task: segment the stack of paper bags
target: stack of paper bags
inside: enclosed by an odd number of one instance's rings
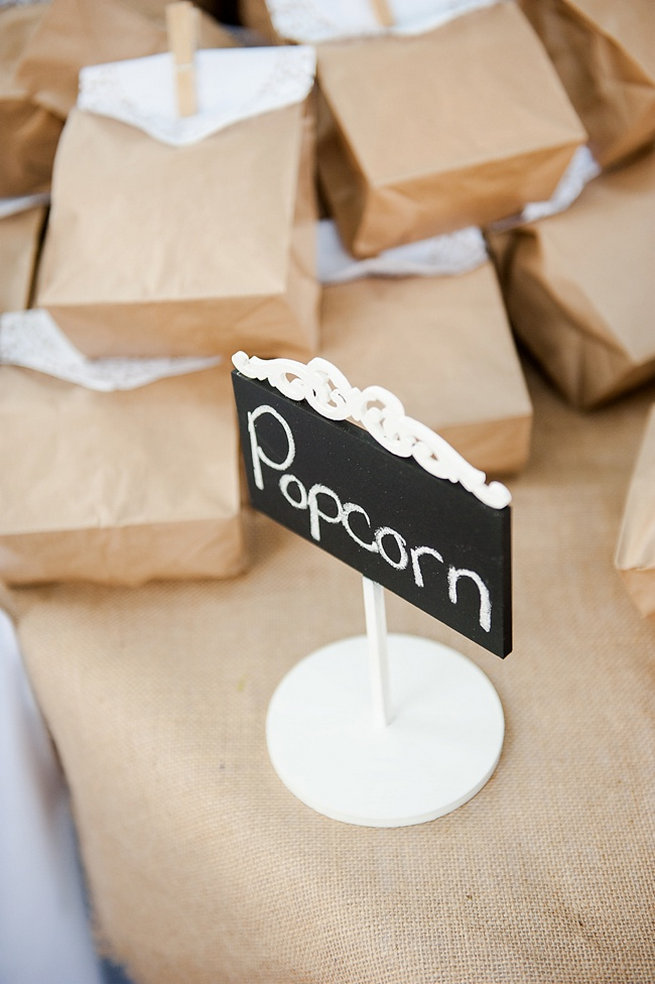
[[[475,466],[491,474],[515,473],[525,465],[529,454],[532,408],[507,319],[495,271],[487,255],[480,231],[474,228],[390,250],[371,260],[354,261],[341,246],[333,222],[323,221],[319,233],[319,273],[324,284],[321,311],[321,354],[352,379],[361,378],[362,385],[379,384],[401,398],[409,415],[435,430]]]
[[[622,577],[626,587],[639,611],[646,617],[655,617],[655,405],[653,405],[648,418],[641,446],[630,481],[615,556],[615,565]]]
[[[21,198],[6,199],[0,202],[0,313],[7,311],[22,310],[29,305],[46,212],[45,204],[39,199],[48,197],[44,195]]]
[[[655,357],[653,257],[655,253],[655,155],[649,152],[631,164],[593,179],[568,209],[504,233],[491,233],[488,240],[497,259],[505,299],[514,330],[565,397],[575,406],[589,410],[631,389],[655,375]]]
[[[626,2],[613,2],[606,0],[521,0],[521,5],[544,43],[572,102],[588,131],[592,152],[604,167],[613,165],[655,140],[655,4],[650,0],[630,0]]]
[[[319,131],[318,166],[321,189],[347,249],[357,257],[369,257],[389,248],[472,225],[480,226],[518,211],[526,202],[549,197],[577,148],[587,137],[537,36],[520,10],[512,3],[477,0],[456,4],[442,2],[390,4],[393,24],[386,29],[375,16],[375,5],[365,0],[335,9],[328,2],[307,4],[270,1],[268,5],[277,33],[318,43]]]
[[[240,508],[237,440],[229,373],[213,360],[86,360],[69,345],[45,312],[35,310],[0,318],[0,580],[10,584],[83,580],[132,586],[154,579],[221,577],[238,574],[244,563]]]
[[[77,108],[70,113],[57,153],[51,211],[37,293],[37,305],[46,308],[75,345],[90,356],[230,355],[241,347],[265,356],[310,357],[316,347],[318,289],[315,274],[314,120],[310,103],[315,61],[312,48],[291,47],[209,50],[196,52],[198,113],[188,116],[177,116],[172,56],[166,54],[83,69]]]
[[[61,119],[32,98],[28,88],[20,79],[17,72],[21,56],[48,9],[46,4],[30,4],[18,6],[0,7],[0,131],[2,135],[0,142],[0,198],[20,196],[46,191],[50,186],[53,160],[62,125]]]

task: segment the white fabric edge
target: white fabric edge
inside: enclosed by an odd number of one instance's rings
[[[98,959],[93,946],[66,784],[56,761],[48,735],[27,680],[13,626],[5,613],[0,610],[0,849],[2,888],[0,895],[0,979],[7,984],[46,984],[50,982],[78,982],[82,984],[101,984],[102,980]]]

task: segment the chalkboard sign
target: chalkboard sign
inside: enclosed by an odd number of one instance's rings
[[[285,360],[249,359],[241,352],[233,360],[238,367],[232,374],[249,493],[254,507],[501,658],[511,652],[511,562],[509,493],[500,484],[484,485],[484,474],[475,470],[427,428],[404,416],[403,404],[377,386],[357,391],[331,364],[315,359],[307,366]],[[346,419],[329,419],[345,415],[354,406],[364,424],[375,422],[377,435]],[[450,454],[450,462],[439,464],[433,451],[435,440],[440,451]],[[450,470],[448,479],[433,473]],[[291,366],[305,378],[294,378]],[[389,426],[393,417],[397,433]]]

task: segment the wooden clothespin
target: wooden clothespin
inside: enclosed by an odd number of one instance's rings
[[[197,10],[189,0],[180,0],[166,5],[166,17],[169,48],[173,56],[175,69],[175,84],[179,116],[189,116],[197,113],[196,77],[194,59],[197,43]]]
[[[371,0],[371,4],[376,18],[380,25],[386,28],[393,26],[394,22],[394,17],[389,4],[388,0]]]

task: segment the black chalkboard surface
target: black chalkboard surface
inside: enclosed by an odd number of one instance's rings
[[[366,430],[349,421],[328,420],[305,402],[287,398],[267,382],[251,379],[234,369],[232,375],[249,492],[254,507],[500,657],[505,657],[512,648],[510,507],[492,508],[457,483],[433,476],[411,458],[400,457],[383,448]]]

